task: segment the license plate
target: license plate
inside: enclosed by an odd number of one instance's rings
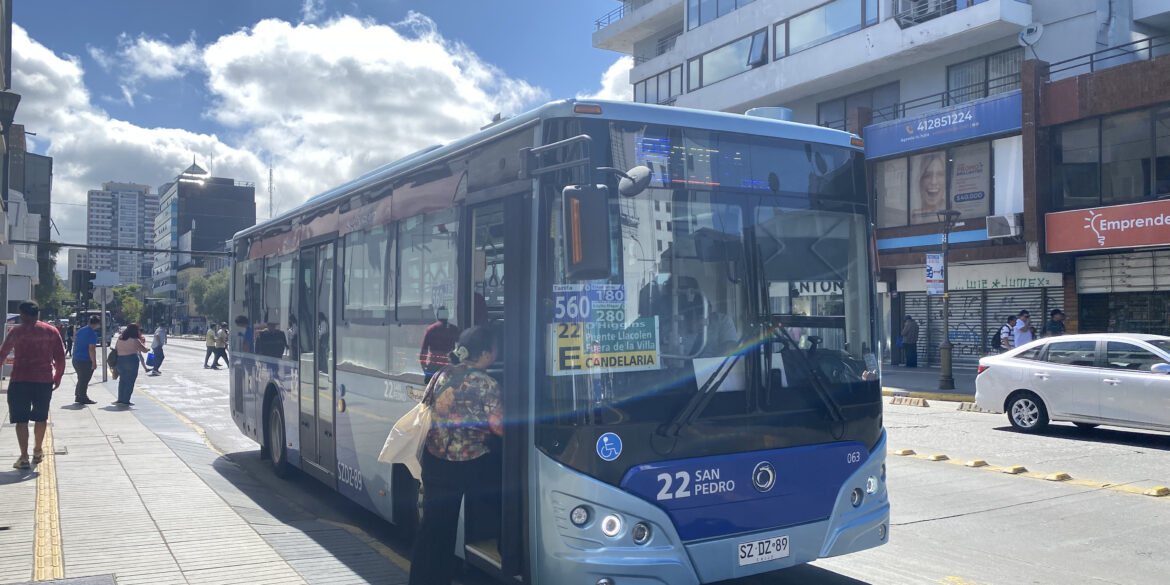
[[[788,557],[790,553],[789,546],[789,537],[786,535],[738,544],[738,561],[739,567],[773,560]]]

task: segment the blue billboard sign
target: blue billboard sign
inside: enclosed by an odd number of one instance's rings
[[[865,149],[867,158],[878,158],[916,150],[925,149],[966,140],[1020,130],[1022,126],[1022,102],[1020,89],[951,107],[930,111],[919,116],[871,125],[864,128]]]

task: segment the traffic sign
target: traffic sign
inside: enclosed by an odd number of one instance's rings
[[[113,299],[113,295],[112,288],[103,286],[104,287],[95,287],[93,291],[93,299],[102,304],[110,303]]]
[[[100,270],[95,273],[93,280],[94,287],[112,287],[118,285],[118,272],[114,271],[106,271]]]

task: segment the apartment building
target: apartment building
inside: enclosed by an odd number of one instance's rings
[[[101,189],[88,191],[87,210],[87,244],[123,248],[148,248],[153,246],[152,228],[159,204],[159,197],[151,192],[151,187],[147,185],[109,182],[103,184]],[[129,250],[91,249],[86,258],[90,271],[117,271],[119,284],[148,284],[151,271],[152,260],[146,252]]]
[[[796,121],[851,131],[865,139],[881,276],[879,285],[887,329],[888,357],[901,358],[891,341],[904,314],[916,317],[923,329],[920,361],[936,364],[943,336],[954,344],[954,363],[972,365],[987,349],[990,336],[1008,314],[1028,308],[1040,329],[1047,311],[1060,307],[1070,313],[1073,331],[1078,323],[1077,260],[1070,254],[1048,254],[1043,237],[1044,214],[1069,208],[1050,206],[1049,164],[1054,156],[1047,132],[1028,134],[1038,111],[1063,113],[1045,119],[1069,121],[1066,105],[1085,99],[1083,94],[1047,91],[1073,78],[1155,61],[1170,51],[1170,3],[1152,0],[641,0],[631,0],[595,21],[594,46],[633,55],[634,101],[735,112],[762,106],[786,106]],[[943,333],[942,300],[925,292],[925,254],[939,252],[945,210],[961,213],[950,237],[950,330]],[[1153,147],[1144,162],[1152,178],[1132,186],[1131,197],[1157,198]],[[1135,82],[1110,73],[1109,83]],[[1085,133],[1104,126],[1085,121]],[[1072,108],[1099,116],[1102,109]],[[1094,316],[1093,330],[1107,328]],[[1089,152],[1075,148],[1073,158]]]

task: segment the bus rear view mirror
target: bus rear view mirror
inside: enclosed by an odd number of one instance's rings
[[[564,187],[562,194],[563,240],[562,245],[567,280],[588,280],[609,278],[611,272],[611,243],[609,209],[609,190],[605,185],[598,185],[591,189],[585,186],[572,185]]]
[[[646,189],[650,182],[652,177],[652,171],[648,166],[640,165],[629,169],[619,181],[618,192],[624,197],[632,197],[641,193]]]

